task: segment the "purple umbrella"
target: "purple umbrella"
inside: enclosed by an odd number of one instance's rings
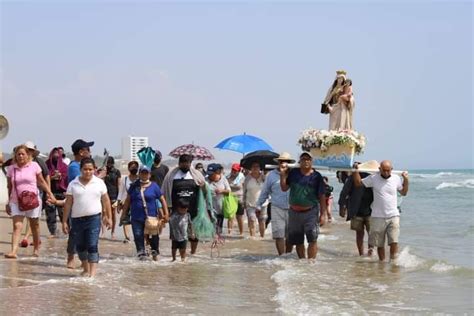
[[[199,160],[214,160],[215,158],[211,152],[206,148],[201,146],[199,146],[192,144],[186,144],[178,147],[172,150],[169,154],[169,156],[176,158],[180,158],[179,157],[184,154],[192,155],[193,158]]]

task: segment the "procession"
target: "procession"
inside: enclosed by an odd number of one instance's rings
[[[170,156],[178,159],[178,165],[170,168],[162,164],[162,152],[150,147],[141,148],[137,154],[140,161],[127,161],[128,174],[123,176],[115,166],[113,156],[106,157],[104,168],[97,166],[91,155],[95,141],[75,140],[70,147],[75,158],[68,163],[62,146],[54,147],[45,161],[38,156],[40,152],[32,141],[14,147],[12,158],[1,164],[7,178],[9,201],[6,206],[6,212],[12,219],[13,228],[10,251],[3,256],[8,259],[17,259],[18,248],[29,245],[28,235],[32,235],[33,257],[39,257],[41,245],[39,221],[44,213],[51,239],[57,237],[60,231],[68,236],[66,267],[76,269],[75,254],[81,262],[82,276],[96,277],[99,260],[99,239],[110,231],[110,238],[115,239],[117,226],[122,226],[125,245],[133,239],[138,259],[158,261],[160,256],[160,238],[164,243],[163,228],[168,225],[173,262],[178,251],[182,262],[196,253],[200,240],[210,240],[215,246],[234,230],[237,221],[239,236],[244,237],[244,216],[248,225],[249,237],[258,241],[257,237],[263,238],[269,223],[278,255],[292,252],[294,247],[299,259],[315,260],[318,252],[317,243],[320,227],[332,221],[332,207],[334,198],[327,177],[323,179],[317,168],[325,167],[340,172],[344,188],[338,200],[340,216],[351,220],[351,229],[355,231],[359,256],[372,256],[375,246],[380,261],[385,261],[385,247],[389,245],[391,262],[397,259],[400,230],[397,194],[404,196],[408,193],[408,174],[404,172],[399,176],[392,173],[393,168],[389,159],[378,163],[371,162],[371,173],[359,174],[359,163],[354,162],[354,148],[362,150],[364,136],[354,137],[352,118],[355,106],[351,80],[342,69],[337,74],[321,107],[321,113],[329,115],[329,129],[312,131],[317,134],[333,133],[332,139],[341,139],[333,144],[303,135],[301,142],[303,151],[298,158],[299,167],[288,152],[274,153],[265,141],[247,134],[226,139],[215,147],[248,153],[240,162],[232,164],[230,173],[225,174],[223,164],[215,163],[193,165],[193,161],[214,160],[213,154],[208,149],[192,145],[181,146],[170,152]],[[350,154],[336,152],[332,154],[331,149],[345,144]],[[20,239],[26,216],[28,226],[25,238]],[[364,251],[364,231],[368,233],[367,252]],[[352,172],[343,171],[352,167]]]
[[[0,127],[0,315],[470,315],[474,307],[474,190],[472,68],[472,1],[343,1],[80,1],[39,1],[1,1]]]

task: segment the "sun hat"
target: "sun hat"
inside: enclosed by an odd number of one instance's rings
[[[32,150],[36,152],[38,155],[39,151],[38,149],[37,151],[36,145],[31,141],[26,141],[24,145],[30,150]]]
[[[294,163],[295,161],[288,152],[283,152],[281,153],[280,153],[279,157],[275,158],[274,161],[279,162],[283,161],[285,162]]]
[[[380,164],[378,161],[374,160],[370,160],[365,162],[364,162],[358,165],[358,169],[365,170],[371,170],[378,171],[379,169]]]

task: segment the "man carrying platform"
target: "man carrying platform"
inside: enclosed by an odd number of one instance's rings
[[[371,205],[372,212],[371,217],[369,237],[377,248],[378,256],[380,261],[385,261],[385,237],[387,236],[390,249],[390,259],[395,261],[398,251],[398,241],[400,230],[400,213],[397,207],[397,191],[404,197],[408,192],[408,173],[403,171],[402,176],[403,180],[398,176],[392,176],[392,165],[390,161],[386,160],[381,162],[378,173],[369,176],[362,179],[358,171],[352,173],[355,187],[365,186],[373,189],[374,199]],[[356,163],[353,168],[358,169],[358,164]]]

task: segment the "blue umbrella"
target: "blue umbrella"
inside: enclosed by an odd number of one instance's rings
[[[156,152],[150,147],[142,147],[137,153],[137,155],[142,164],[148,166],[150,169],[152,165],[153,165]]]
[[[233,136],[225,139],[216,145],[215,148],[223,149],[237,152],[245,154],[246,153],[255,151],[260,150],[273,150],[271,146],[266,142],[260,138],[244,133],[244,134]]]

